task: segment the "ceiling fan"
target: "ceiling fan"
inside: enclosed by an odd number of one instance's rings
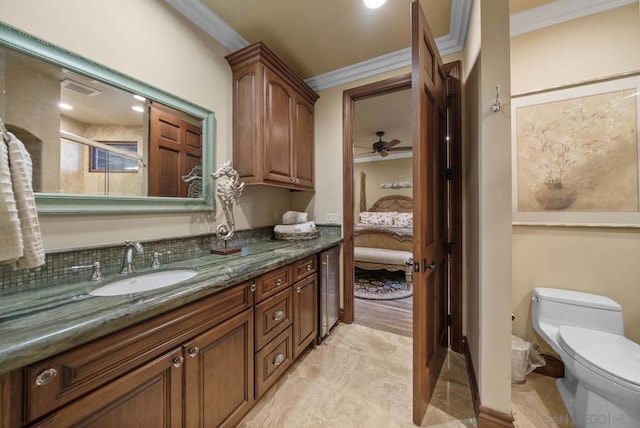
[[[380,139],[372,144],[372,153],[378,153],[382,157],[388,156],[388,151],[411,151],[413,147],[393,147],[400,143],[400,140],[395,139],[388,141],[382,141],[382,137],[386,133],[383,131],[377,131],[376,134]]]

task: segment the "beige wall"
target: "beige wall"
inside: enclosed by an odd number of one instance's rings
[[[231,71],[224,57],[228,52],[162,1],[152,0],[93,2],[89,8],[84,0],[71,0],[56,2],[0,0],[3,22],[57,45],[216,112],[216,165],[232,157],[231,102],[232,98]],[[126,239],[152,239],[214,232],[221,215],[218,210],[216,219],[211,213],[199,214],[138,215],[120,216],[42,216],[40,220],[46,250],[80,247],[104,243],[118,243]],[[290,191],[263,188],[259,190],[246,189],[241,200],[241,206],[235,210],[237,227],[244,228],[274,224],[274,211],[282,212],[290,208]]]
[[[640,343],[640,295],[637,290],[640,279],[640,229],[520,226],[513,228],[513,280],[512,307],[516,316],[512,333],[543,345],[544,341],[536,336],[531,326],[530,302],[532,289],[537,286],[558,287],[607,295],[623,305],[626,334],[631,340]],[[511,38],[512,92],[518,93],[587,81],[602,77],[640,70],[640,19],[639,6],[634,4]]]
[[[354,220],[358,222],[360,210],[360,190],[361,186],[360,173],[363,172],[366,174],[366,201],[368,210],[381,197],[393,195],[413,196],[413,188],[381,188],[381,183],[407,182],[412,183],[413,179],[413,158],[402,158],[400,159],[392,159],[380,161],[375,161],[359,163],[354,163],[355,194],[354,215]]]

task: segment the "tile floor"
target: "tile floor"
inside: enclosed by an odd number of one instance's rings
[[[323,344],[302,356],[258,403],[238,426],[246,428],[260,427],[264,428],[347,427],[378,428],[412,427],[412,339],[364,326],[340,324]],[[439,427],[475,427],[476,423],[463,355],[450,352],[444,365],[422,426]],[[535,374],[529,374],[526,383],[512,386],[512,407],[516,428],[572,427],[555,386],[555,379]]]

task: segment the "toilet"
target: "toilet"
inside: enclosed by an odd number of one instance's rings
[[[565,406],[577,428],[628,426],[640,428],[640,345],[625,338],[621,306],[613,300],[604,296],[560,289],[539,287],[534,289],[532,301],[532,321],[534,329],[560,356],[565,366],[565,377],[556,380],[556,384]]]

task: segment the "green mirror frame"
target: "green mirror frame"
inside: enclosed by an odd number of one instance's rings
[[[202,120],[202,142],[204,150],[202,161],[202,180],[203,198],[180,198],[168,197],[83,195],[48,193],[35,193],[38,214],[48,215],[59,214],[121,214],[210,211],[214,210],[213,183],[212,175],[214,164],[215,140],[215,118],[214,113],[135,79],[23,32],[0,22],[0,46],[6,47],[112,85],[126,91],[137,94],[192,115]]]

